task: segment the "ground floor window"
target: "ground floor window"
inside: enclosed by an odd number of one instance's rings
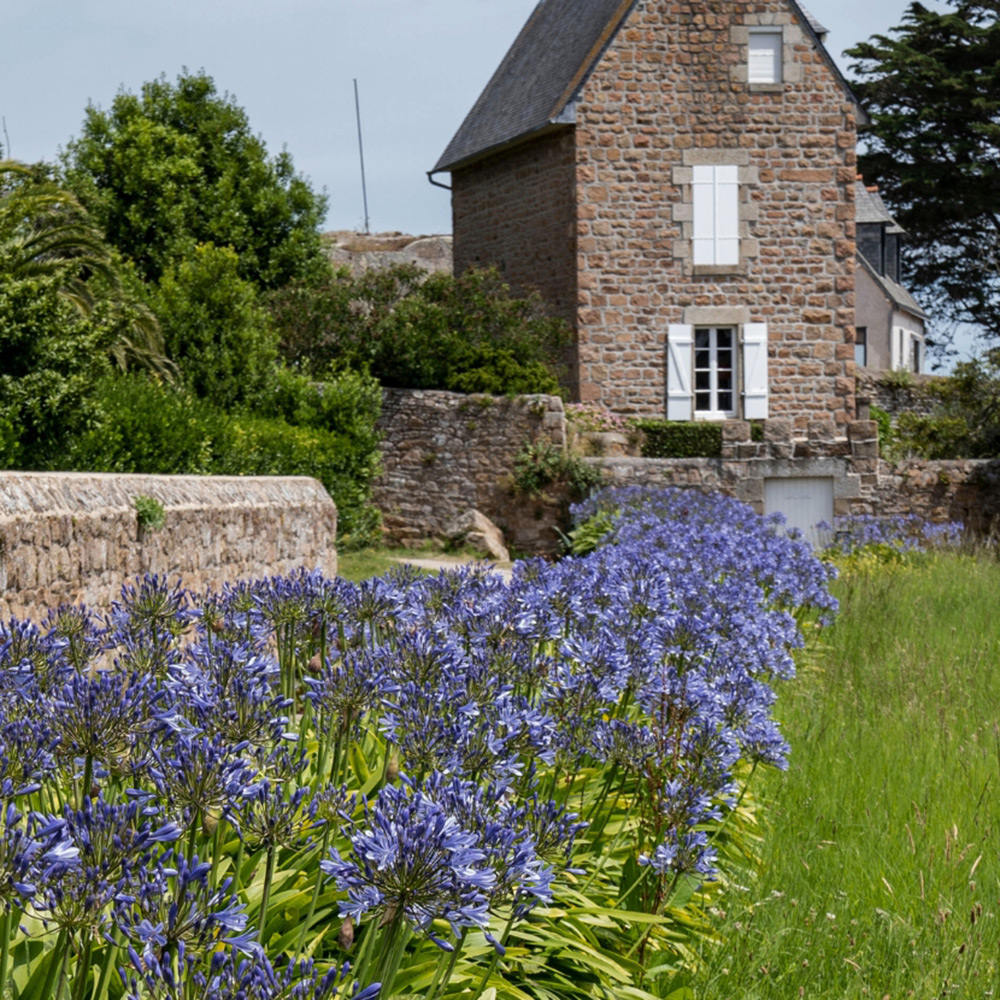
[[[695,329],[694,358],[694,378],[695,414],[700,417],[734,417],[736,409],[735,388],[735,330],[731,327],[700,327]]]

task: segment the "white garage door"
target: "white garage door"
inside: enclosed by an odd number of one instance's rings
[[[834,477],[803,477],[799,478],[774,478],[765,480],[765,513],[781,512],[786,518],[786,526],[800,529],[805,537],[816,546],[822,546],[828,542],[828,533],[817,531],[815,526],[820,522],[833,523]]]

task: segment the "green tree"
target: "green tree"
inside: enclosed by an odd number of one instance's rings
[[[278,348],[267,312],[259,303],[256,286],[239,276],[239,258],[231,248],[206,244],[197,246],[190,255],[167,269],[152,296],[155,311],[161,318],[167,354],[179,369],[184,382],[197,396],[209,399],[217,406],[226,409],[242,404],[260,393],[274,376]]]
[[[877,35],[847,51],[856,60],[852,68],[861,80],[854,85],[872,120],[866,151],[860,156],[860,166],[868,182],[875,182],[908,236],[904,268],[908,282],[935,303],[935,312],[953,321],[981,325],[992,337],[1000,336],[1000,27],[996,0],[949,0],[950,10],[941,13],[911,2],[901,23],[889,36]]]
[[[325,265],[318,230],[325,213],[326,197],[313,192],[307,181],[295,173],[291,157],[286,151],[271,158],[262,139],[252,133],[246,114],[229,94],[218,95],[211,76],[183,71],[174,86],[164,76],[143,86],[141,96],[121,90],[107,111],[88,105],[81,136],[69,144],[64,160],[67,182],[98,221],[112,245],[133,261],[142,279],[154,281],[204,243],[232,247],[239,257],[239,275],[262,288],[277,287],[296,277],[305,277]]]

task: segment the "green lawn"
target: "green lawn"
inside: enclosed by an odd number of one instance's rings
[[[726,944],[705,952],[705,965],[692,985],[697,998],[993,997],[1000,991],[1000,563],[961,556],[936,556],[909,567],[882,566],[844,574],[836,589],[843,606],[838,624],[819,633],[813,648],[800,658],[799,678],[780,686],[777,712],[793,749],[789,772],[764,775],[755,788],[764,825],[762,868],[729,887],[716,902],[717,924]]]

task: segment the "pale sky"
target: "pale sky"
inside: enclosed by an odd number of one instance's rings
[[[530,13],[537,0],[27,0],[0,0],[0,114],[6,123],[12,157],[25,161],[53,160],[68,140],[79,132],[88,101],[107,108],[120,87],[137,93],[143,83],[164,73],[173,81],[183,67],[207,72],[247,110],[252,129],[262,135],[273,153],[287,146],[298,171],[330,196],[327,228],[362,230],[364,221],[352,80],[359,80],[371,231],[399,230],[416,234],[451,232],[449,193],[428,184],[427,175]],[[808,0],[807,7],[830,31],[826,46],[846,71],[842,50],[900,23],[905,0]]]

